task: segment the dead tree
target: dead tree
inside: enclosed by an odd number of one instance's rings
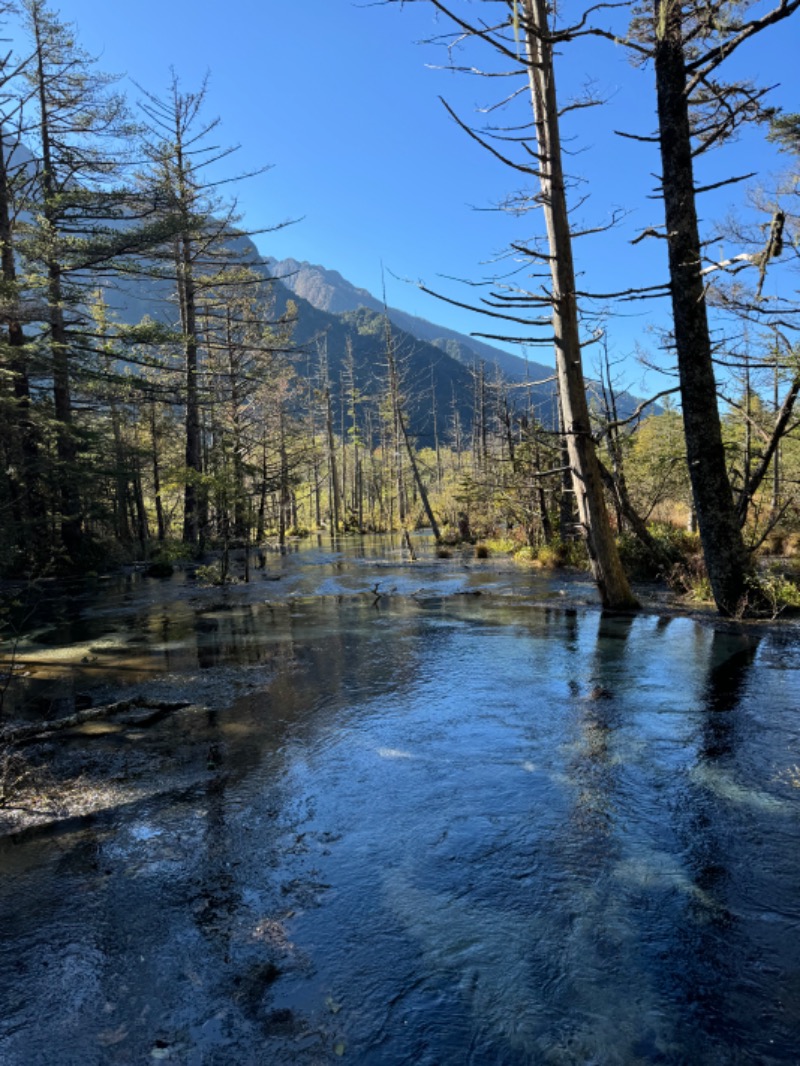
[[[662,170],[659,190],[664,201],[665,233],[650,229],[646,233],[665,237],[667,242],[674,339],[679,375],[682,411],[692,492],[709,580],[719,613],[730,616],[742,607],[749,584],[751,561],[744,541],[728,471],[717,398],[717,387],[707,305],[707,291],[696,203],[697,194],[753,175],[734,177],[704,188],[695,184],[694,163],[698,156],[730,139],[745,122],[767,117],[762,101],[765,91],[741,80],[724,84],[717,79],[716,70],[753,35],[791,15],[800,5],[800,0],[783,0],[759,19],[730,18],[730,7],[720,0],[676,4],[670,0],[654,0],[635,16],[630,33],[624,37],[602,29],[587,30],[628,46],[642,60],[652,60],[655,72],[658,119],[657,135],[636,138],[656,142],[660,150]]]
[[[457,25],[461,34],[488,44],[526,77],[535,128],[535,143],[524,142],[526,161],[518,163],[492,144],[491,139],[468,127],[448,108],[463,130],[503,162],[538,184],[538,191],[532,193],[542,210],[546,225],[547,253],[516,244],[513,251],[548,268],[550,293],[542,297],[528,293],[498,295],[479,309],[488,316],[533,327],[551,326],[555,350],[559,395],[564,421],[563,425],[580,525],[587,544],[593,574],[604,608],[627,609],[638,607],[622,567],[608,515],[601,474],[592,433],[583,374],[581,341],[572,242],[567,200],[554,69],[554,46],[568,36],[552,29],[545,0],[511,0],[500,5],[505,10],[499,25],[490,28],[486,22],[470,23],[438,0],[429,1]],[[528,307],[543,313],[545,318],[521,314]],[[479,334],[490,339],[516,340],[491,334]]]

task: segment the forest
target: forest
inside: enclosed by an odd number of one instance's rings
[[[173,69],[164,90],[110,76],[48,0],[0,0],[0,523],[0,1060],[4,1066],[123,1066],[133,1063],[413,1066],[662,1066],[796,1063],[800,1000],[800,764],[797,687],[800,665],[800,300],[800,114],[779,89],[742,75],[754,37],[796,33],[798,0],[641,0],[581,7],[534,0],[386,0],[361,6],[320,0],[231,6],[203,31],[215,50],[229,36],[238,49],[302,15],[303,74],[323,97],[319,43],[343,66],[350,19],[425,14],[450,87],[472,78],[485,102],[471,113],[459,96],[440,100],[449,131],[499,174],[502,219],[520,232],[476,277],[418,283],[433,318],[455,307],[475,323],[469,336],[393,307],[326,267],[279,256],[285,222],[250,224],[237,198],[270,167],[240,167],[207,79],[189,87]],[[573,95],[582,54],[613,49],[643,80],[653,124],[612,132],[659,163],[640,193],[657,225],[587,207],[585,121],[604,123],[603,93],[591,85]],[[414,177],[452,164],[446,148],[415,131]],[[293,88],[259,67],[259,108]],[[195,28],[198,4],[171,0],[169,9]],[[390,164],[408,146],[385,118]],[[375,139],[361,128],[340,138],[345,152]],[[327,180],[325,152],[314,143],[314,182]],[[583,238],[609,249],[595,270]],[[643,264],[643,249],[662,255],[656,277]],[[738,206],[718,216],[720,190]],[[368,223],[346,239],[374,239]]]
[[[489,5],[501,21],[471,24],[458,10],[433,2],[459,35],[520,76],[530,122],[520,138],[495,127],[482,131],[454,114],[465,133],[525,178],[524,207],[541,209],[542,239],[514,246],[545,282],[543,290],[501,285],[475,308],[496,329],[551,330],[556,369],[545,416],[522,387],[509,385],[495,368],[474,361],[448,398],[428,367],[378,314],[335,331],[309,326],[272,277],[251,238],[269,247],[269,234],[250,234],[225,193],[238,176],[233,149],[220,147],[205,85],[187,91],[176,74],[163,96],[142,89],[134,106],[81,48],[73,28],[40,0],[28,0],[3,11],[27,44],[5,54],[2,70],[0,209],[3,302],[0,556],[5,577],[88,572],[140,558],[166,568],[183,557],[217,552],[220,582],[228,579],[228,551],[315,530],[365,532],[431,527],[438,541],[478,536],[542,563],[564,560],[590,565],[605,606],[633,606],[628,576],[660,576],[731,615],[799,598],[792,580],[770,579],[766,597],[756,569],[762,552],[790,555],[798,542],[797,302],[772,276],[797,269],[798,118],[771,102],[763,88],[722,74],[725,62],[753,36],[794,13],[796,3],[783,0],[767,15],[714,19],[707,5],[663,8],[654,21],[636,13],[624,37],[581,20],[571,25],[531,0]],[[556,50],[589,33],[616,40],[655,70],[665,227],[637,239],[665,238],[669,278],[660,286],[605,295],[622,302],[668,297],[674,323],[664,342],[675,358],[672,381],[628,416],[617,412],[613,364],[607,353],[601,382],[587,383],[583,370],[584,308],[602,295],[577,290],[570,219],[554,73]],[[758,186],[748,213],[727,223],[725,260],[717,260],[697,220],[694,159],[734,138],[746,122],[785,148],[786,172],[778,187]]]

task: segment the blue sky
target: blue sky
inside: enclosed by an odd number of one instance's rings
[[[443,49],[418,43],[448,29],[427,4],[355,4],[342,0],[231,0],[226,4],[187,0],[139,0],[134,4],[88,0],[63,0],[53,6],[78,28],[78,39],[106,71],[125,74],[157,94],[168,87],[170,65],[190,90],[210,71],[207,117],[221,116],[221,142],[243,146],[225,166],[243,172],[272,163],[270,172],[242,184],[237,195],[246,225],[256,230],[294,217],[303,221],[257,240],[263,254],[309,260],[340,271],[349,280],[379,295],[384,264],[389,303],[466,332],[492,328],[489,322],[447,306],[392,277],[420,280],[460,300],[479,294],[446,278],[484,278],[512,239],[526,239],[536,225],[533,217],[514,218],[494,209],[523,179],[491,158],[455,126],[437,98],[443,95],[468,122],[476,109],[499,100],[508,82],[467,77],[429,67],[447,62]],[[578,121],[564,125],[573,169],[586,180],[582,190],[592,194],[578,217],[591,226],[606,221],[616,208],[629,212],[613,234],[580,241],[575,256],[589,286],[614,289],[664,280],[665,250],[663,241],[629,242],[642,228],[662,221],[661,202],[648,198],[658,166],[655,148],[620,139],[614,128],[651,133],[655,110],[652,71],[631,68],[623,49],[599,41],[567,48],[556,71],[562,101],[591,79],[610,105],[578,114]],[[742,51],[738,72],[778,86],[773,101],[800,111],[800,80],[797,61],[800,21],[794,18]],[[755,134],[703,163],[702,181],[745,170],[777,171],[783,161]],[[650,348],[656,343],[646,326],[663,321],[665,312],[635,304],[628,316],[608,323],[612,350],[627,357],[639,342]],[[703,216],[710,222],[741,201],[743,193],[734,189],[703,198]],[[642,387],[642,375],[631,360],[625,383]],[[537,348],[530,351],[537,361],[552,362],[550,350]],[[479,5],[455,0],[461,9],[474,13]],[[525,110],[511,113],[512,121],[525,121]]]

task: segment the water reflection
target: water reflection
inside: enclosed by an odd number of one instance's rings
[[[169,1059],[194,1064],[241,1062],[490,1064],[784,1063],[794,1061],[800,1000],[795,933],[800,924],[800,795],[785,775],[800,742],[794,698],[786,685],[787,663],[800,662],[797,637],[752,634],[681,619],[629,618],[471,597],[341,596],[226,605],[221,601],[136,614],[148,647],[217,697],[209,712],[164,720],[154,729],[98,741],[97,753],[122,745],[162,766],[159,789],[71,831],[0,843],[0,993],[0,1056],[5,1066],[70,1066]],[[333,566],[324,544],[307,548],[296,560],[320,556]],[[339,580],[356,580],[346,561]]]
[[[760,641],[758,636],[743,632],[737,633],[715,628],[712,634],[705,697],[706,706],[708,713],[705,720],[702,754],[705,759],[715,759],[732,754],[735,737],[735,711],[744,692]]]

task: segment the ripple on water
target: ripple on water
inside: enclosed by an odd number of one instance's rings
[[[796,949],[800,791],[792,782],[799,732],[785,664],[800,662],[798,635],[742,634],[685,619],[608,619],[598,613],[441,595],[447,584],[473,579],[444,572],[423,602],[392,591],[375,608],[369,596],[294,601],[291,609],[252,602],[231,611],[206,611],[202,629],[182,607],[180,636],[171,632],[164,604],[137,631],[166,653],[175,640],[210,657],[202,672],[216,696],[208,714],[168,718],[121,741],[142,754],[158,752],[162,788],[66,831],[0,843],[0,984],[7,1009],[0,1021],[0,1058],[6,1066],[82,1066],[163,1058],[189,1063],[354,1061],[363,1064],[673,1064],[786,1063],[795,1061],[800,998]],[[321,551],[297,555],[305,585],[339,590],[367,584],[364,564]],[[380,586],[429,581],[386,560]],[[177,770],[193,774],[190,787],[175,788]],[[337,564],[351,569],[321,576],[314,567]],[[294,558],[279,563],[290,576]]]

